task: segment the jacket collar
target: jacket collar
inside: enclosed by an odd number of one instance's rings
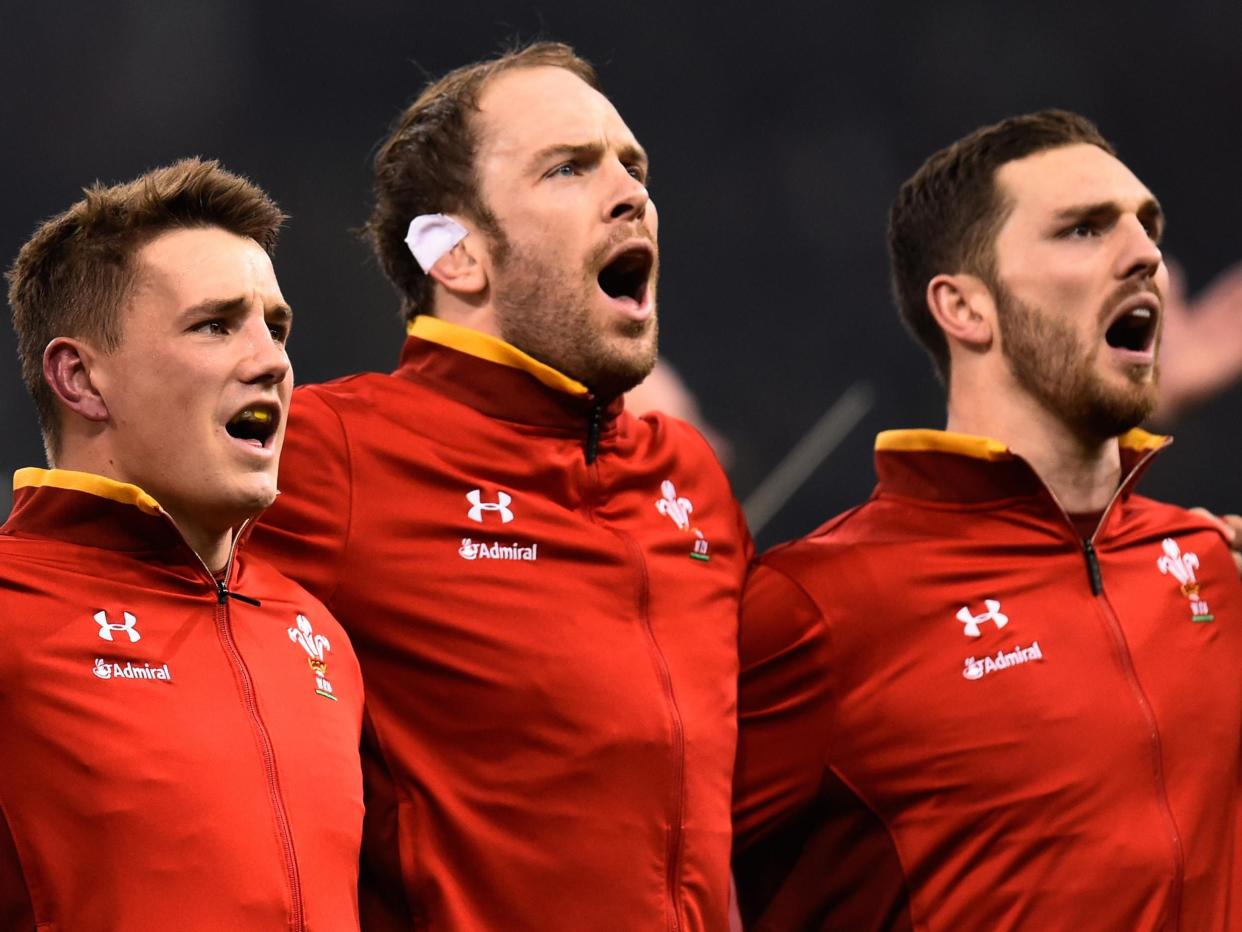
[[[581,430],[599,403],[586,386],[498,338],[426,315],[418,315],[409,325],[396,376],[414,382],[427,384],[439,392],[495,418],[541,426]],[[604,436],[615,427],[615,420],[624,406],[623,398],[616,398],[601,411]]]
[[[13,482],[13,506],[8,519],[0,529],[0,535],[49,539],[76,545],[129,554],[151,563],[200,580],[213,579],[205,564],[185,541],[173,521],[154,498],[137,486],[86,472],[28,467],[15,471]],[[246,525],[238,539],[248,535],[251,524]],[[226,580],[234,569],[231,562]]]
[[[894,430],[881,432],[875,440],[875,460],[879,483],[878,492],[938,502],[977,505],[1009,499],[1042,496],[1055,500],[1045,484],[1028,462],[1013,452],[1002,442],[989,438],[936,430]],[[1157,452],[1173,442],[1170,438],[1135,429],[1119,437],[1122,477],[1117,498],[1126,498]]]

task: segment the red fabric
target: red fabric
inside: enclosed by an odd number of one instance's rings
[[[1030,468],[1014,455],[988,462],[952,452],[878,452],[879,485],[871,500],[808,537],[765,554],[747,586],[741,624],[740,740],[735,799],[737,880],[743,913],[754,929],[1082,930],[1236,929],[1239,891],[1234,847],[1242,731],[1242,588],[1220,533],[1196,515],[1133,494],[1137,454],[1124,451],[1129,477],[1095,539],[1103,591],[1094,596],[1079,535]],[[1196,576],[1215,620],[1194,622],[1195,608],[1177,580],[1157,567],[1167,538],[1200,561]],[[1036,645],[1040,655],[964,675],[976,661]],[[986,617],[985,599],[996,599],[1006,624],[982,617],[976,638],[958,612]]]
[[[490,362],[430,341],[410,338],[397,373],[364,375],[296,391],[282,466],[282,495],[254,539],[285,571],[322,597],[351,633],[367,682],[369,727],[363,746],[369,799],[362,890],[364,927],[472,930],[724,929],[727,911],[730,777],[735,749],[736,611],[751,544],[724,475],[702,439],[683,423],[656,416],[637,419],[613,406],[603,413],[597,460],[589,466],[584,455],[593,400],[548,389],[524,370]],[[657,509],[666,479],[694,506],[689,523],[703,535],[710,560],[691,558],[696,534]],[[471,545],[536,548],[535,559],[464,558]],[[512,521],[493,508],[470,514],[474,489],[479,502],[496,506],[506,494]]]
[[[356,866],[362,819],[362,785],[357,753],[362,704],[361,677],[344,633],[318,601],[263,562],[238,555],[230,588],[262,603],[260,608],[232,600],[220,606],[212,577],[164,518],[91,493],[44,486],[18,489],[9,521],[0,530],[0,729],[3,740],[0,807],[0,917],[27,916],[3,927],[57,930],[144,929],[338,932],[357,928]],[[337,701],[318,696],[308,653],[288,634],[301,613],[328,642],[326,674]],[[167,669],[169,680],[117,676],[119,670]],[[105,632],[93,616],[102,610],[108,623],[123,627],[130,612],[138,641],[119,628]]]

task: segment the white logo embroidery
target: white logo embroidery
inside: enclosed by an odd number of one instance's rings
[[[324,652],[332,650],[329,641],[324,635],[313,632],[312,625],[306,616],[299,613],[296,617],[296,627],[289,627],[288,633],[291,640],[301,645],[308,655],[308,663],[316,678],[316,693],[334,701],[338,698],[333,693],[333,686],[327,678],[326,671],[327,664],[324,658]]]
[[[110,642],[114,641],[113,632],[123,632],[128,635],[130,643],[137,643],[142,637],[136,629],[136,617],[128,612],[123,612],[123,623],[119,624],[110,622],[105,611],[101,610],[93,616],[95,621],[100,627],[98,634],[100,638]]]
[[[1003,628],[1008,624],[1009,618],[1000,611],[1000,601],[993,599],[984,599],[986,611],[979,615],[972,615],[968,606],[964,606],[956,613],[956,618],[965,625],[963,632],[965,636],[977,638],[981,637],[980,624],[991,620],[998,630]]]
[[[675,486],[670,480],[666,480],[661,483],[662,499],[656,501],[655,506],[658,512],[672,519],[678,528],[684,531],[690,528],[690,515],[694,510],[692,502],[687,498],[678,496]]]
[[[471,504],[468,515],[471,520],[482,524],[484,512],[498,512],[502,523],[508,523],[514,520],[514,514],[508,506],[512,503],[513,499],[511,495],[502,491],[497,491],[497,502],[486,502],[482,500],[482,493],[480,489],[475,489],[468,492],[465,496]]]
[[[1207,602],[1200,598],[1200,584],[1195,573],[1201,564],[1195,552],[1182,553],[1176,541],[1168,537],[1162,541],[1163,556],[1157,558],[1157,566],[1162,574],[1171,575],[1179,584],[1181,593],[1190,601],[1192,621],[1200,623],[1214,620]]]
[[[96,658],[92,671],[96,677],[103,680],[116,679],[138,679],[171,681],[171,676],[167,663],[160,666],[153,666],[148,662],[136,666],[132,661],[124,664],[107,660],[103,658]]]
[[[1043,655],[1039,644],[1036,640],[1028,648],[1017,645],[1010,651],[999,651],[993,656],[988,656],[978,659],[972,656],[965,659],[962,674],[967,680],[978,680],[988,674],[1032,661],[1043,661]]]
[[[537,560],[538,544],[524,544],[517,542],[509,544],[477,542],[470,538],[463,538],[458,553],[464,559],[471,561],[478,559],[506,560],[532,562]]]

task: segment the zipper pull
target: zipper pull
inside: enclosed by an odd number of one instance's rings
[[[223,580],[216,579],[217,595],[218,604],[225,604],[229,598],[257,607],[261,607],[261,601],[229,590]]]
[[[1082,542],[1083,548],[1092,595],[1099,596],[1102,592],[1102,579],[1096,551],[1090,539],[1085,537]]]
[[[585,455],[587,465],[593,464],[597,457],[602,413],[602,405],[596,404],[592,409],[589,419]]]

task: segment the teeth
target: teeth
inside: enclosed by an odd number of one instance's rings
[[[1153,313],[1151,309],[1144,307],[1139,307],[1132,311],[1130,315],[1147,319],[1151,317]]]

